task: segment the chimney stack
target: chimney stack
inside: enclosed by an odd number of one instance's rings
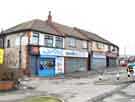
[[[52,21],[51,11],[49,11],[48,20],[47,19],[48,23],[49,23],[53,22]]]

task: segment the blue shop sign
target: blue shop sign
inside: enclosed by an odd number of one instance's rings
[[[61,56],[74,57],[88,57],[88,52],[84,51],[68,50],[61,49],[47,48],[41,47],[40,50],[40,55],[43,56],[47,55],[48,56]]]
[[[63,56],[64,52],[64,50],[63,49],[59,49],[45,48],[40,48],[40,55],[49,55],[53,56],[51,55],[58,56]]]

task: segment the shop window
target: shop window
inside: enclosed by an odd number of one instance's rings
[[[32,44],[37,45],[38,45],[39,39],[39,33],[37,32],[33,32],[32,40]]]
[[[41,70],[46,69],[54,69],[55,67],[55,59],[51,58],[46,58],[45,60],[40,62],[40,68]]]
[[[49,47],[53,47],[53,36],[51,35],[45,35],[45,46]]]
[[[63,38],[61,37],[56,36],[56,37],[55,41],[56,39],[55,43],[55,47],[62,48],[63,48]]]
[[[7,40],[7,48],[10,48],[10,40]]]
[[[75,48],[76,46],[76,39],[74,38],[70,38],[69,37],[68,42],[69,47],[71,47]]]

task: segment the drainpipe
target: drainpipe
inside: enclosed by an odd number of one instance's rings
[[[22,58],[21,60],[22,56],[21,53],[22,55],[22,39],[25,35],[25,34],[24,32],[21,36],[20,34],[20,39],[19,52],[19,69],[21,69],[22,62]]]

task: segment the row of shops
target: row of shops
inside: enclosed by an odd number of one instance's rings
[[[116,67],[118,64],[118,58],[117,53],[113,52],[108,52],[110,51],[106,52],[94,52],[90,55],[92,55],[91,60],[91,68],[93,69],[97,69],[98,70],[100,68],[107,68]]]
[[[106,66],[111,67],[116,66],[117,59],[117,55],[116,57],[112,57],[110,53],[110,55],[105,53],[97,52],[93,52],[89,59],[88,52],[84,51],[69,50],[63,49],[48,48],[42,47],[39,48],[35,47],[31,47],[30,59],[30,63],[29,67],[31,68],[31,72],[33,75],[37,75],[42,77],[43,76],[53,76],[57,74],[71,73],[73,72],[82,71],[86,71],[90,70],[88,65],[90,65],[90,68],[93,69],[105,68]],[[40,50],[35,50],[35,49],[39,49]],[[87,60],[90,59],[92,60]],[[92,64],[89,64],[90,63]]]

